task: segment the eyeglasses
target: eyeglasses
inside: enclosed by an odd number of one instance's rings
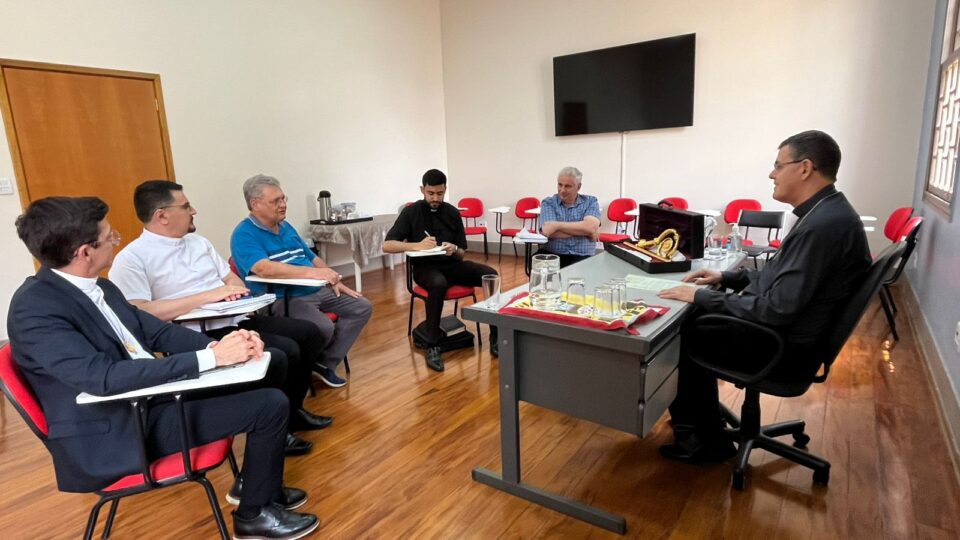
[[[773,167],[775,171],[779,172],[788,165],[802,162],[810,158],[802,158],[799,159],[782,163],[774,162]],[[813,169],[816,170],[816,166],[814,164]]]
[[[274,207],[278,206],[282,203],[285,203],[284,204],[288,202],[288,197],[286,196],[282,196],[271,200],[265,200],[264,202]]]
[[[99,248],[104,242],[110,242],[114,247],[118,246],[121,242],[121,235],[115,230],[111,230],[107,237],[104,241],[96,240],[89,243],[95,249]]]
[[[192,205],[189,201],[185,202],[186,203],[175,205],[169,205],[160,207],[159,209],[164,209],[176,207],[188,211],[192,209]]]

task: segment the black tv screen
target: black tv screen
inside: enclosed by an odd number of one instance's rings
[[[694,75],[696,33],[666,38],[553,58],[554,81],[555,131],[557,136],[693,126]]]

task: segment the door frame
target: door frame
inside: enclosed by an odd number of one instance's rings
[[[154,90],[168,180],[176,181],[160,78],[158,74],[109,69],[7,59],[0,58],[0,107],[9,148],[13,164],[21,205],[24,210],[32,202],[23,165],[18,135],[15,127],[4,70],[6,67],[73,74],[100,75],[113,77],[146,80],[152,82]]]

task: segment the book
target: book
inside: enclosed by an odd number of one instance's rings
[[[440,328],[446,336],[452,336],[466,331],[466,328],[464,324],[460,319],[453,315],[444,317],[440,321]]]

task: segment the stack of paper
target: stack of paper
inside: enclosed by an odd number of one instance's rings
[[[548,241],[547,237],[541,234],[531,231],[525,229],[521,229],[517,234],[516,237],[521,240],[528,241]]]
[[[626,286],[629,288],[659,292],[659,291],[681,285],[695,286],[700,288],[704,285],[695,285],[692,283],[685,283],[678,281],[639,275],[630,274],[625,276],[626,282]]]
[[[220,313],[239,308],[248,308],[253,311],[270,304],[276,300],[276,294],[269,293],[257,296],[246,297],[232,301],[224,301],[205,304],[199,308]]]

